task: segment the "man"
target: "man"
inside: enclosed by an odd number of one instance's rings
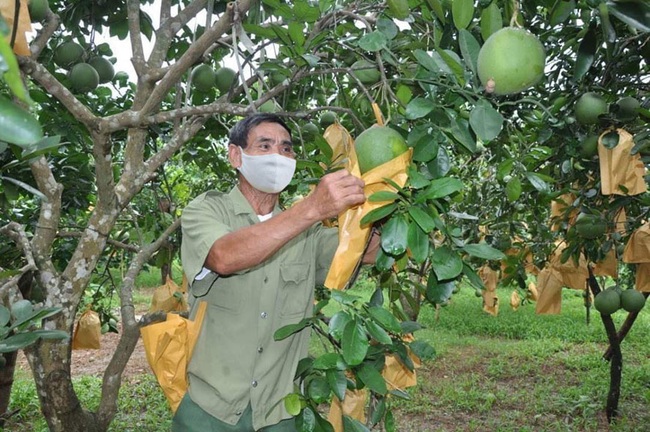
[[[363,181],[343,170],[325,175],[311,194],[283,212],[278,205],[279,194],[289,183],[295,171],[295,157],[290,130],[280,118],[273,114],[255,114],[238,122],[231,131],[228,155],[231,165],[239,171],[239,184],[227,194],[211,191],[203,194],[191,202],[183,212],[181,258],[196,304],[203,299],[208,302],[207,313],[188,369],[189,389],[175,414],[172,430],[177,432],[204,431],[270,432],[295,431],[294,419],[284,410],[283,397],[294,391],[293,380],[298,361],[307,355],[310,334],[308,329],[281,341],[275,341],[272,336],[276,330],[312,315],[315,285],[324,281],[338,242],[337,230],[323,227],[319,222],[365,202]],[[374,262],[378,241],[373,239],[363,262]]]

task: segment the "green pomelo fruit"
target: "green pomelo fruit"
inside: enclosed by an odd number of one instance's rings
[[[65,69],[68,69],[82,60],[84,53],[84,48],[80,45],[73,41],[69,41],[60,45],[55,49],[53,59],[55,64]]]
[[[310,138],[314,137],[320,134],[320,130],[319,126],[312,122],[309,122],[303,127],[302,131],[303,135]]]
[[[580,144],[580,154],[584,157],[590,159],[595,156],[598,152],[598,135],[589,135],[583,139]]]
[[[47,13],[49,9],[48,0],[29,0],[28,7],[29,14],[32,22],[40,22],[46,19]]]
[[[545,58],[545,52],[543,46],[536,36],[526,30],[512,27],[506,27],[495,32],[489,37],[479,51],[477,64],[479,77],[487,92],[492,92],[498,95],[504,95],[518,93],[534,85],[541,80],[544,74]]]
[[[79,93],[83,93],[94,90],[99,85],[99,74],[89,63],[78,63],[73,66],[69,73],[69,79],[70,79],[72,88]]]
[[[107,59],[103,57],[98,56],[89,60],[88,62],[97,72],[99,76],[99,83],[106,83],[110,82],[114,78],[115,74],[114,68],[112,63]]]
[[[575,228],[579,236],[585,239],[592,240],[601,237],[606,233],[607,227],[607,222],[603,219],[595,215],[593,215],[582,213],[576,219]]]
[[[396,131],[386,126],[381,126],[375,125],[361,133],[355,140],[355,150],[359,164],[361,175],[395,158],[408,150],[408,147],[404,138]]]
[[[332,124],[337,121],[337,117],[335,113],[331,111],[323,111],[319,119],[319,124],[320,122],[321,127],[326,128]]]
[[[610,315],[617,311],[621,306],[621,295],[618,291],[614,289],[609,288],[600,292],[595,296],[594,301],[594,306],[597,311],[604,315]]]
[[[616,114],[619,119],[628,121],[636,119],[638,116],[638,111],[640,108],[640,104],[638,100],[633,97],[627,96],[619,99],[616,103],[618,110]]]
[[[194,88],[201,92],[209,92],[215,86],[216,80],[215,71],[209,65],[205,64],[201,64],[193,69],[192,74],[192,84]]]
[[[368,85],[374,84],[380,80],[381,76],[376,64],[365,59],[361,59],[354,62],[351,67],[353,75],[362,83]]]
[[[258,109],[261,112],[270,113],[274,113],[279,111],[280,109],[276,102],[275,101],[271,99],[263,103]]]
[[[645,296],[639,291],[635,289],[625,289],[621,294],[621,307],[628,312],[638,312],[644,307],[646,300]]]
[[[584,125],[588,125],[597,123],[600,115],[607,114],[608,110],[607,103],[602,96],[593,92],[587,92],[580,96],[576,103],[574,108],[575,112],[575,117],[578,122]]]
[[[221,67],[216,70],[215,75],[215,84],[221,95],[227,93],[235,82],[237,72],[227,67]]]

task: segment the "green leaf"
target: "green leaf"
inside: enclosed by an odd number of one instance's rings
[[[295,416],[299,414],[301,410],[301,404],[300,395],[295,393],[291,393],[284,397],[284,406],[286,410],[290,415]]]
[[[431,215],[418,206],[413,205],[408,208],[408,213],[424,232],[426,234],[430,233],[435,227],[435,221]]]
[[[296,418],[296,427],[299,432],[315,432],[317,423],[317,418],[314,412],[311,407],[307,406],[300,413]]]
[[[499,250],[485,243],[477,243],[473,244],[466,244],[463,248],[463,250],[472,256],[483,259],[490,260],[501,260],[506,258],[505,254]]]
[[[425,341],[421,340],[415,340],[409,344],[409,347],[412,351],[419,359],[424,360],[430,360],[436,357],[436,351],[430,344]]]
[[[393,203],[374,209],[369,212],[361,219],[360,224],[362,226],[368,225],[372,223],[382,219],[390,214],[397,209],[397,205]]]
[[[550,193],[550,188],[548,184],[543,180],[541,176],[533,172],[526,172],[525,175],[528,180],[535,189],[542,193],[546,194]]]
[[[347,387],[347,378],[344,371],[328,370],[326,373],[326,377],[331,390],[336,397],[340,400],[344,400]]]
[[[382,202],[386,201],[393,202],[398,199],[399,199],[399,194],[393,192],[387,191],[378,191],[369,196],[368,199],[369,202]]]
[[[452,279],[461,274],[463,265],[462,259],[457,252],[453,251],[447,246],[445,245],[434,250],[432,256],[432,266],[438,280],[445,280]]]
[[[421,264],[428,258],[430,245],[428,236],[418,223],[409,223],[407,239],[408,237],[408,248],[413,259],[416,263]],[[409,208],[409,213],[411,213],[411,209],[415,207]]]
[[[369,345],[366,333],[361,323],[356,320],[351,320],[345,327],[342,339],[342,351],[343,357],[346,363],[351,366],[355,366],[361,363],[365,358]]]
[[[286,338],[302,330],[307,327],[310,323],[310,319],[306,318],[295,324],[290,324],[282,327],[277,330],[274,334],[274,340],[278,341]]]
[[[504,119],[502,115],[492,107],[492,106],[486,99],[479,99],[470,114],[469,123],[479,139],[485,142],[488,142],[496,138],[500,133],[503,127]]]
[[[335,352],[329,352],[331,353],[326,353],[314,359],[312,366],[315,369],[322,370],[333,369],[337,369],[341,362],[341,355]]]
[[[477,150],[476,143],[474,139],[471,135],[469,129],[469,125],[467,121],[463,119],[456,119],[451,123],[450,131],[454,139],[458,141],[462,145],[469,151],[474,154]]]
[[[19,333],[9,337],[0,342],[0,353],[6,353],[13,352],[31,345],[37,341],[40,337],[34,332],[29,332],[27,333]]]
[[[341,304],[350,306],[354,306],[356,302],[358,302],[361,298],[360,296],[351,294],[350,293],[338,290],[335,290],[330,293],[332,299],[337,302],[341,303]]]
[[[522,191],[521,181],[516,177],[512,177],[506,184],[506,196],[509,202],[513,202],[517,201],[521,195]]]
[[[384,252],[382,248],[379,248],[375,262],[375,267],[380,271],[389,271],[395,263],[395,258],[392,256]]]
[[[9,323],[11,316],[10,312],[9,311],[4,305],[0,305],[0,327],[4,327],[5,326]]]
[[[0,37],[0,66],[4,62],[4,67],[0,68],[0,76],[9,87],[14,96],[15,96],[27,105],[31,105],[32,101],[24,85],[21,77],[18,63],[7,38]]]
[[[611,14],[626,24],[642,32],[646,33],[650,32],[650,5],[646,2],[634,2],[612,1],[607,1],[607,6]]]
[[[328,383],[326,378],[321,376],[317,376],[312,378],[309,382],[307,386],[307,396],[315,402],[319,404],[326,402],[329,398],[331,391]]]
[[[431,274],[427,282],[426,298],[433,304],[445,304],[451,297],[453,293],[455,286],[455,281],[439,282],[436,277],[437,273],[435,267],[432,271],[436,274]]]
[[[353,418],[347,415],[343,415],[343,431],[348,432],[371,432],[364,424]]]
[[[490,5],[482,11],[480,21],[481,36],[485,42],[492,34],[501,29],[503,25],[503,21],[501,11],[498,6],[496,1],[492,1]]]
[[[366,328],[370,336],[376,341],[381,344],[390,345],[393,343],[390,336],[380,325],[373,321],[366,321]]]
[[[398,256],[406,252],[407,244],[408,223],[403,214],[397,214],[392,217],[382,226],[381,233],[381,246],[384,251],[394,256]]]
[[[401,327],[399,322],[395,316],[388,310],[379,306],[369,307],[368,311],[369,315],[385,329],[390,332],[398,334],[401,332]]]
[[[453,21],[455,26],[458,30],[467,28],[472,20],[474,13],[474,0],[454,0],[452,4],[452,13]]]
[[[385,379],[377,369],[368,363],[364,363],[357,372],[357,377],[362,380],[365,385],[372,391],[378,394],[385,395],[388,391]]]
[[[421,324],[416,321],[404,321],[402,322],[401,323],[401,333],[404,334],[411,334],[423,328],[422,324]]]
[[[368,306],[382,306],[384,303],[384,298],[383,291],[381,287],[377,287],[373,293],[371,297],[367,303]]]
[[[365,35],[359,40],[358,44],[361,49],[371,52],[376,52],[381,50],[387,47],[388,39],[385,34],[377,30],[372,32]]]
[[[573,75],[575,81],[579,81],[588,71],[593,63],[598,47],[598,39],[595,26],[592,25],[583,38],[579,45],[578,52]]]
[[[0,96],[0,140],[17,145],[22,147],[30,145],[40,140],[43,136],[43,132],[40,123],[27,111],[23,109],[4,97]]]
[[[442,198],[453,194],[463,189],[463,183],[457,179],[449,177],[442,178],[431,181],[430,186],[422,193],[418,195],[416,202],[422,202],[426,200],[430,200]]]
[[[424,117],[430,113],[435,107],[434,102],[428,99],[417,97],[410,101],[406,108],[405,117],[410,120],[413,120]]]
[[[549,22],[551,26],[555,26],[563,23],[569,18],[576,7],[575,0],[556,0],[556,1],[551,11],[550,16]]]
[[[469,66],[471,71],[475,74],[477,73],[477,62],[478,54],[480,50],[480,44],[476,39],[468,30],[463,29],[459,31],[459,46],[464,60]]]
[[[455,77],[458,82],[460,86],[464,86],[466,81],[464,75],[464,70],[456,53],[450,50],[443,50],[439,49],[436,51],[440,57],[445,63],[448,68]]]

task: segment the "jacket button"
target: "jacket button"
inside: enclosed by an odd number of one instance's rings
[[[262,319],[263,319],[267,318],[268,314],[266,312],[262,312],[260,315]]]
[[[251,385],[253,385],[251,386],[255,388],[256,386],[257,388],[258,382],[254,380],[255,381],[252,381]]]

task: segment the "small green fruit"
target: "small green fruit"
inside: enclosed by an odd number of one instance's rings
[[[106,83],[112,81],[115,75],[113,64],[107,59],[100,56],[91,58],[88,62],[97,72],[99,76],[99,83]]]
[[[237,72],[227,67],[221,67],[215,71],[215,82],[216,86],[220,93],[220,94],[224,94],[228,92],[235,82]]]
[[[543,46],[536,36],[524,29],[512,27],[506,27],[495,32],[489,37],[479,51],[477,63],[479,77],[487,92],[502,95],[518,93],[531,87],[541,80],[544,74],[545,60],[545,52]]]
[[[40,22],[44,21],[47,15],[49,8],[48,0],[29,0],[28,7],[29,14],[32,22]]]
[[[365,59],[361,59],[353,63],[351,67],[353,75],[362,83],[368,85],[374,84],[380,80],[381,76],[376,64]]]
[[[646,297],[639,291],[635,289],[627,289],[621,292],[621,307],[628,312],[639,312],[644,306],[646,302]]]
[[[81,61],[85,52],[83,47],[77,43],[72,41],[68,41],[60,45],[55,49],[53,57],[54,63],[60,67],[66,69],[70,69],[74,65]]]
[[[312,138],[320,134],[320,130],[319,126],[312,122],[308,122],[303,128],[302,131],[303,135],[308,138]]]
[[[322,128],[326,128],[332,124],[337,121],[337,117],[335,113],[331,111],[323,111],[320,117],[319,122]]]
[[[607,114],[608,110],[607,103],[602,96],[593,92],[587,92],[580,96],[575,105],[575,117],[578,122],[584,125],[588,125],[597,123],[600,115]]]
[[[585,158],[590,159],[597,155],[598,151],[598,139],[599,139],[598,135],[592,134],[594,135],[589,135],[583,139],[580,143],[580,154]]]
[[[80,93],[85,93],[93,90],[99,85],[99,74],[89,63],[78,63],[73,66],[69,73],[69,78],[71,82],[72,89]]]
[[[408,150],[408,147],[404,138],[395,130],[387,126],[374,125],[360,134],[355,141],[355,150],[359,164],[361,175],[395,158]]]
[[[616,115],[618,119],[625,121],[630,121],[636,119],[639,115],[638,111],[640,108],[640,102],[634,97],[627,96],[621,98],[616,102],[617,108]]]
[[[579,236],[588,240],[592,240],[603,236],[607,230],[607,222],[603,219],[596,215],[581,213],[576,219],[575,228]]]
[[[594,306],[597,311],[604,315],[610,315],[617,311],[621,306],[621,295],[616,289],[608,288],[598,293],[594,299]]]
[[[258,109],[260,112],[271,113],[275,113],[279,111],[280,109],[277,103],[272,99],[270,99],[262,104]]]
[[[205,64],[201,64],[193,69],[192,74],[192,84],[197,90],[201,92],[206,93],[213,89],[215,85],[216,79],[215,71],[209,65]]]

